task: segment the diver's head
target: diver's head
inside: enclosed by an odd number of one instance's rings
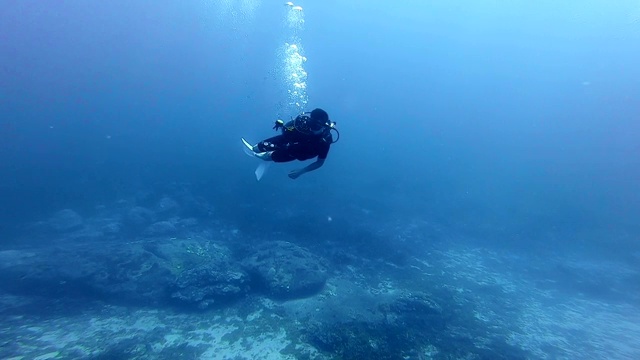
[[[333,123],[329,119],[328,114],[323,110],[318,108],[310,112],[306,112],[299,115],[295,118],[293,124],[296,129],[300,132],[306,134],[320,135],[325,133],[329,131],[333,127]]]
[[[327,112],[319,108],[317,108],[312,111],[311,110],[310,116],[313,121],[316,122],[320,123],[325,124],[329,122],[329,117]]]
[[[328,130],[327,126],[330,124],[329,117],[327,112],[319,108],[317,108],[310,112],[309,130],[314,134],[318,135],[323,133]]]

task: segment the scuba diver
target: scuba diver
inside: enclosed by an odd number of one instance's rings
[[[299,115],[294,119],[285,124],[283,120],[277,120],[273,129],[277,130],[283,129],[281,134],[264,140],[252,146],[243,137],[242,141],[252,155],[265,161],[282,162],[287,162],[295,160],[304,161],[317,156],[316,161],[301,169],[291,171],[288,175],[293,180],[306,173],[320,168],[327,157],[331,145],[339,140],[339,133],[335,127],[336,123],[331,121],[326,111],[318,108],[310,112],[306,112]],[[336,138],[334,141],[331,131],[336,131]]]

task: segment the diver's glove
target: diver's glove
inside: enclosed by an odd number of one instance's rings
[[[279,119],[275,121],[275,124],[273,128],[274,130],[278,131],[279,129],[284,127],[284,121],[280,119]]]

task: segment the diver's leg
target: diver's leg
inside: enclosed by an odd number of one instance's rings
[[[270,151],[255,153],[256,157],[266,161],[281,162],[288,162],[296,160],[295,156],[288,151],[279,149],[278,150]]]
[[[254,156],[262,160],[267,161],[273,161],[272,157],[272,153],[273,155],[274,151],[266,151],[264,152],[256,152],[255,151]]]
[[[253,152],[267,152],[276,150],[281,149],[287,145],[287,141],[283,135],[279,135],[266,139],[253,146]]]
[[[295,160],[288,148],[288,140],[282,135],[278,135],[264,140],[252,146],[245,142],[245,146],[251,149],[255,157],[266,161],[285,162]]]
[[[285,149],[280,149],[272,152],[271,152],[270,156],[271,160],[277,163],[288,162],[296,160],[294,156],[291,153],[291,152]]]

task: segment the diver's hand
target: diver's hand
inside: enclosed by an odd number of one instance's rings
[[[279,129],[284,127],[284,121],[279,119],[275,121],[275,124],[273,128],[274,130],[278,131]]]
[[[296,179],[303,174],[304,174],[304,171],[302,170],[294,170],[290,172],[289,172],[288,176],[292,179]]]

